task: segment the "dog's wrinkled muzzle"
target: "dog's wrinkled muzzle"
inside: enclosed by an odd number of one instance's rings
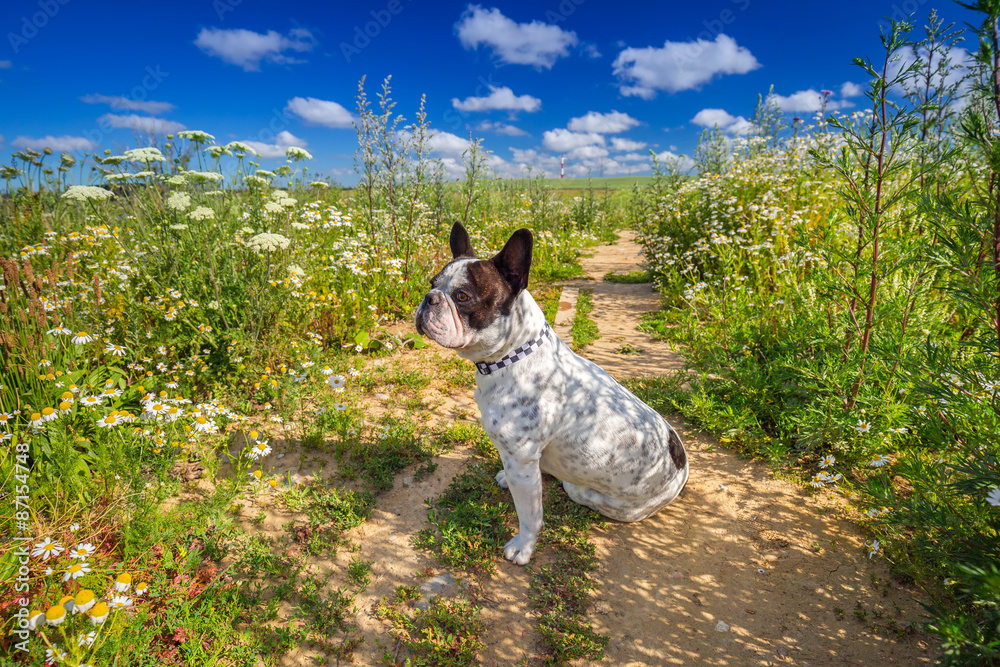
[[[444,293],[433,291],[426,295],[417,310],[415,316],[415,327],[419,335],[427,335],[426,324],[431,317],[433,309],[441,305],[445,298]]]

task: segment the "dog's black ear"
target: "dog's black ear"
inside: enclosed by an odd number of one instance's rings
[[[468,232],[461,223],[456,222],[451,230],[450,239],[450,247],[453,254],[453,258],[466,257],[472,258],[476,257]]]
[[[520,229],[514,232],[501,251],[491,260],[505,280],[511,287],[515,296],[523,290],[527,288],[532,255],[533,239],[531,232],[526,229]]]

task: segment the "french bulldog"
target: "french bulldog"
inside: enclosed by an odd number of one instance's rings
[[[415,312],[416,331],[477,365],[475,398],[483,427],[499,453],[504,468],[495,476],[497,484],[510,490],[518,516],[519,532],[504,547],[504,556],[520,566],[528,563],[534,552],[538,533],[543,524],[542,471],[558,478],[571,499],[617,521],[632,522],[647,518],[677,498],[689,475],[687,455],[679,435],[663,417],[632,394],[595,363],[574,353],[549,327],[542,311],[527,290],[534,238],[526,228],[515,231],[500,252],[490,259],[476,258],[467,230],[458,222],[451,231],[450,244],[453,260],[431,279],[431,289]]]

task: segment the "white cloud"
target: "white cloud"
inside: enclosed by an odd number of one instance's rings
[[[0,60],[0,69],[4,69],[11,68],[12,66],[12,61],[8,60]]]
[[[614,137],[610,139],[612,147],[615,151],[635,151],[644,149],[647,145],[646,143],[618,137]],[[619,157],[618,159],[623,159]]]
[[[700,110],[692,119],[691,122],[702,127],[711,128],[718,126],[720,130],[736,135],[741,134],[746,134],[753,127],[752,123],[742,116],[733,116],[723,109],[713,108],[708,108]]]
[[[693,159],[685,155],[678,155],[668,150],[663,152],[657,153],[658,160],[663,163],[671,162],[676,164],[680,172],[687,172],[695,168],[696,165]]]
[[[135,100],[120,96],[110,96],[99,94],[88,94],[79,99],[88,104],[105,104],[116,110],[135,111],[139,111],[151,114],[159,114],[168,112],[174,109],[175,105],[165,102],[146,100]]]
[[[840,89],[840,94],[842,98],[856,97],[863,94],[863,89],[861,85],[848,81],[843,83]]]
[[[287,36],[272,30],[265,33],[258,33],[243,29],[230,29],[203,28],[199,33],[194,44],[207,54],[221,59],[225,62],[242,67],[246,71],[260,71],[260,63],[264,60],[278,64],[295,64],[305,62],[284,54],[288,51],[303,52],[311,51],[316,42],[309,30],[299,28],[291,30]]]
[[[567,157],[572,160],[586,160],[590,159],[603,158],[609,156],[609,151],[605,148],[598,146],[591,145],[589,146],[582,146],[571,150],[566,153]]]
[[[310,97],[306,98],[296,97],[289,100],[285,110],[295,114],[309,123],[334,128],[349,128],[353,126],[353,117],[350,112],[338,103]]]
[[[597,112],[591,111],[581,117],[572,118],[567,125],[568,129],[581,132],[608,133],[619,133],[640,125],[640,121],[624,113],[613,111],[604,114]]]
[[[541,110],[541,100],[528,94],[516,96],[509,87],[498,87],[490,85],[490,94],[485,97],[468,97],[463,101],[453,97],[452,102],[453,107],[461,111],[470,112],[477,112],[497,110],[523,111],[531,113]]]
[[[489,46],[502,63],[530,65],[540,68],[551,68],[559,57],[570,55],[568,48],[577,44],[578,40],[574,32],[565,31],[558,27],[535,20],[530,23],[517,23],[503,15],[498,8],[485,9],[479,5],[469,5],[455,27],[461,43],[467,49],[474,49],[481,45]]]
[[[724,34],[718,34],[714,41],[698,40],[691,42],[665,42],[663,47],[626,48],[617,57],[613,64],[614,74],[620,78],[619,88],[623,95],[651,99],[660,91],[676,92],[696,88],[722,74],[744,74],[760,67],[759,63],[747,48],[739,46],[734,39]]]
[[[710,108],[700,110],[691,121],[695,124],[704,127],[713,127],[717,125],[721,128],[736,121],[736,117],[722,109]]]
[[[186,126],[178,122],[159,118],[135,115],[118,115],[109,113],[102,116],[97,120],[101,123],[105,123],[113,128],[128,129],[149,134],[170,134],[186,129]]]
[[[11,143],[12,146],[35,149],[40,150],[47,147],[55,151],[69,151],[67,152],[95,150],[98,147],[96,143],[84,137],[72,136],[67,135],[59,136],[48,135],[40,138],[35,138],[24,136],[18,136]]]
[[[451,133],[439,131],[435,131],[428,142],[430,149],[435,152],[460,159],[462,155],[469,147],[470,143],[467,138],[463,138]]]
[[[614,156],[615,159],[622,162],[637,162],[650,161],[651,157],[649,153],[639,153],[632,152]]]
[[[604,146],[605,140],[601,134],[593,133],[580,133],[560,128],[543,132],[543,145],[549,150],[556,152],[565,152],[586,146],[596,145]]]
[[[773,93],[768,99],[776,103],[785,112],[793,113],[800,112],[808,113],[820,111],[823,107],[824,101],[824,94],[813,89],[799,90],[788,97]],[[839,100],[828,98],[825,105],[828,111],[841,109],[854,106],[852,102],[845,100]]]
[[[510,136],[528,136],[529,133],[513,125],[499,122],[482,121],[477,127],[478,131],[493,132],[499,134]]]
[[[306,148],[307,144],[306,140],[296,137],[287,131],[281,131],[275,137],[274,143],[270,144],[258,141],[245,140],[242,142],[253,148],[261,158],[269,158],[284,157],[288,148],[293,146],[301,148]]]

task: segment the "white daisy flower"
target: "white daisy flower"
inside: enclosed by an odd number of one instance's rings
[[[867,433],[870,431],[871,425],[870,423],[864,420],[859,420],[857,424],[854,428],[858,433]]]
[[[65,582],[79,578],[91,572],[91,566],[86,562],[81,562],[72,565],[66,570],[63,576],[63,582]]]
[[[132,575],[126,572],[119,575],[116,579],[114,585],[115,592],[124,593],[128,591],[132,583]]]
[[[108,605],[112,611],[118,611],[132,606],[132,598],[125,595],[117,595],[111,598],[111,603]]]
[[[205,417],[203,415],[195,417],[192,425],[195,431],[196,432],[211,433],[216,431],[217,427],[214,421]]]
[[[1000,506],[1000,487],[995,487],[987,494],[986,499],[989,504],[993,506]]]
[[[77,333],[70,341],[76,344],[84,344],[92,342],[94,339],[89,333],[82,331]]]
[[[119,417],[117,412],[114,412],[102,418],[97,421],[96,424],[99,428],[107,428],[117,426],[120,422]]]
[[[89,590],[85,589],[79,592],[74,599],[73,611],[77,613],[85,613],[91,609],[95,604],[97,600],[93,592]]]
[[[52,556],[58,556],[65,548],[58,542],[51,540],[51,538],[46,537],[42,542],[36,543],[31,555],[35,557],[40,557],[45,560]]]
[[[84,561],[88,559],[90,555],[94,553],[96,549],[91,543],[78,543],[78,545],[68,553],[69,557],[79,560]]]
[[[871,460],[869,465],[872,467],[882,467],[890,462],[890,458],[886,455],[875,455]]]
[[[263,439],[263,441],[258,442],[250,449],[249,454],[251,458],[256,459],[262,458],[270,454],[272,450],[267,441]]]

